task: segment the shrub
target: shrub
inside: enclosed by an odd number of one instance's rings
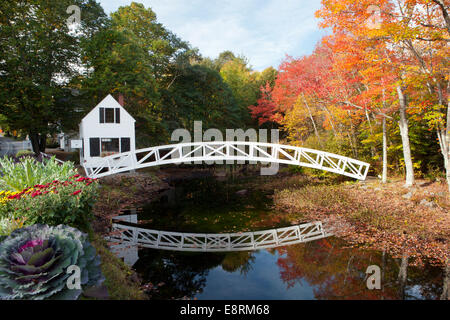
[[[29,150],[21,150],[17,152],[15,156],[18,158],[25,156],[33,156],[36,154],[33,151]]]
[[[53,156],[51,159],[44,159],[40,162],[33,158],[27,157],[20,159],[18,163],[15,163],[9,156],[4,158],[0,158],[0,187],[2,190],[19,191],[37,185],[42,185],[58,179],[64,180],[76,174],[77,172],[72,162],[66,162],[63,164],[58,163]]]
[[[80,163],[80,150],[78,149],[75,151],[70,153],[68,159],[70,161],[77,165],[81,164]]]
[[[0,299],[30,299],[34,300],[53,299],[76,300],[86,288],[100,285],[104,280],[100,267],[100,259],[95,250],[87,239],[87,235],[74,228],[62,225],[51,227],[44,225],[33,225],[33,226],[16,230],[0,244]],[[81,269],[80,281],[81,289],[69,289],[67,285],[68,278],[73,274],[67,272],[67,268],[72,265],[77,266]]]
[[[5,217],[0,217],[0,241],[2,237],[9,236],[14,230],[19,229],[23,227],[26,220],[25,218],[17,218],[17,219]]]
[[[22,218],[26,218],[26,225],[37,223],[53,225],[64,224],[73,226],[87,231],[89,227],[89,222],[93,216],[92,209],[97,196],[98,186],[96,180],[75,175],[64,181],[55,180],[44,185],[35,185],[31,188],[27,188],[19,192],[0,192],[0,216],[7,217]]]

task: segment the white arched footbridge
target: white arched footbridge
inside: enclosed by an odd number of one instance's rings
[[[98,178],[132,170],[154,166],[196,162],[239,161],[245,161],[265,163],[276,163],[301,166],[332,172],[365,181],[370,164],[364,162],[335,154],[306,148],[267,143],[236,141],[227,141],[225,142],[197,142],[158,146],[109,156],[96,160],[85,162],[83,166],[88,176],[92,178]]]
[[[177,251],[204,252],[215,252],[248,251],[271,248],[308,242],[332,236],[332,233],[326,230],[320,221],[283,228],[251,232],[215,234],[183,233],[153,230],[115,223],[113,225],[112,231],[110,235],[107,239],[116,252],[134,246],[155,249]]]

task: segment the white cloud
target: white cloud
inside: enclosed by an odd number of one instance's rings
[[[326,31],[319,29],[314,13],[320,6],[320,0],[269,0],[265,1],[257,0],[195,0],[191,1],[179,0],[140,0],[147,7],[151,7],[156,13],[160,22],[183,39],[190,42],[194,47],[198,47],[203,55],[215,58],[221,51],[230,50],[236,53],[245,55],[255,69],[261,70],[269,66],[277,67],[286,54],[294,56],[298,56],[312,52],[316,43]],[[107,12],[115,11],[119,6],[128,5],[132,1],[118,0],[102,0],[101,2]]]

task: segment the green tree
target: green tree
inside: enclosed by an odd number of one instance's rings
[[[157,21],[156,15],[151,8],[146,8],[143,4],[132,2],[129,6],[121,7],[111,15],[112,22],[112,26],[115,30],[128,32],[134,35],[137,42],[148,53],[149,61],[153,68],[153,74],[161,86],[170,86],[173,81],[178,75],[179,70],[176,66],[180,64],[184,64],[191,59],[199,59],[197,49],[192,49],[188,43],[182,40]]]
[[[271,67],[269,67],[264,70],[256,75],[256,80],[258,88],[264,87],[268,82],[270,84],[269,85],[272,89],[275,85],[275,83],[278,73],[278,72],[275,68]]]
[[[88,92],[87,96],[93,99],[86,105],[90,108],[97,103],[107,94],[123,94],[125,98],[125,107],[136,119],[137,144],[141,146],[166,141],[170,125],[167,121],[172,110],[165,108],[164,103],[173,85],[191,64],[199,59],[198,52],[161,25],[156,19],[156,15],[150,8],[146,8],[141,4],[132,2],[129,6],[121,7],[115,12],[111,14],[111,21],[107,29],[83,43],[86,67],[90,71],[85,78],[79,79],[78,86]]]
[[[5,124],[12,130],[19,130],[29,135],[35,152],[44,151],[48,134],[55,130],[59,121],[67,116],[70,105],[63,109],[56,107],[55,97],[61,94],[62,89],[68,81],[79,73],[80,42],[83,38],[90,37],[103,27],[106,19],[103,9],[93,0],[63,0],[57,1],[30,0],[26,1],[1,1],[0,6],[0,112],[3,116]],[[81,20],[76,32],[70,32],[67,20],[71,16],[65,12],[70,5],[75,5],[79,7],[82,13]]]
[[[257,103],[259,92],[259,88],[257,78],[258,73],[254,73],[241,59],[235,59],[224,64],[220,71],[224,81],[228,84],[232,91],[239,109],[239,115],[245,124],[250,124],[252,121],[248,107]]]
[[[164,91],[164,100],[163,104],[164,118],[169,130],[181,127],[192,129],[194,120],[202,120],[205,128],[212,127],[222,129],[238,126],[240,122],[239,113],[232,91],[224,81],[218,72],[202,65],[193,65],[184,69],[180,75],[174,82],[170,89]]]
[[[118,94],[123,94],[125,102],[125,107],[136,120],[138,142],[152,136],[156,135],[160,129],[158,118],[161,112],[158,108],[159,96],[157,85],[148,53],[142,46],[134,34],[126,30],[120,31],[112,29],[106,29],[84,43],[84,60],[89,71],[85,78],[77,79],[76,84],[88,98],[85,111],[89,110],[107,95],[112,93],[117,99]]]

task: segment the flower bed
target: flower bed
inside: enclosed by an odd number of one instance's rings
[[[95,179],[86,178],[79,175],[74,175],[63,181],[57,180],[41,185],[35,185],[29,188],[26,188],[19,192],[10,192],[4,191],[0,192],[0,217],[2,217],[26,219],[25,225],[30,225],[38,223],[44,224],[55,225],[64,224],[87,230],[89,226],[89,222],[93,216],[92,210],[97,194],[97,183]]]
[[[50,182],[56,179],[65,180],[77,173],[73,163],[71,162],[66,162],[62,164],[56,161],[55,157],[48,159],[44,159],[41,157],[35,158],[27,156],[19,159],[6,157],[0,159],[0,181],[1,189],[7,191],[14,191],[19,192],[24,189],[36,185],[42,185]]]

